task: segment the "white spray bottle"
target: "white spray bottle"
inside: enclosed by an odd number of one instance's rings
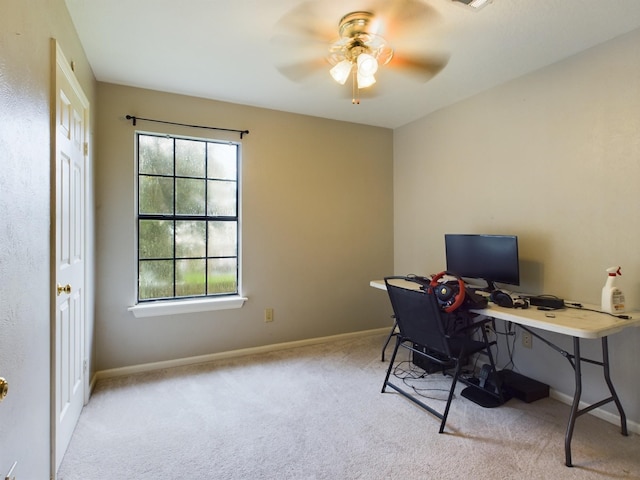
[[[606,282],[602,290],[602,296],[601,307],[602,311],[615,314],[623,313],[625,310],[625,298],[623,292],[615,285],[615,281],[618,275],[621,275],[621,267],[611,267],[606,270],[608,274]]]

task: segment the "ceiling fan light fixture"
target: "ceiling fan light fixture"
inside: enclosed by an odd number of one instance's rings
[[[330,73],[334,80],[339,84],[344,85],[349,77],[353,66],[351,62],[345,59],[339,62],[334,66],[330,69]]]
[[[361,89],[369,87],[377,82],[375,78],[374,75],[363,75],[359,73],[357,75],[357,87]]]
[[[358,74],[367,77],[371,77],[377,72],[378,68],[378,61],[374,56],[367,53],[361,53],[357,58]]]
[[[393,49],[387,45],[386,40],[372,31],[372,21],[375,17],[372,13],[364,11],[356,11],[345,15],[341,20],[339,26],[340,38],[331,44],[329,50],[330,55],[326,58],[333,66],[330,70],[330,74],[336,82],[342,85],[352,76],[354,97],[352,103],[357,104],[359,100],[357,93],[358,89],[369,87],[376,83],[375,75],[380,65],[385,65],[390,61],[393,55]]]

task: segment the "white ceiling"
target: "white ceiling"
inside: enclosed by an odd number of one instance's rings
[[[449,53],[449,64],[426,84],[393,69],[393,63],[379,70],[376,97],[362,99],[361,105],[351,105],[351,87],[337,85],[328,74],[329,65],[300,82],[293,82],[275,67],[283,64],[283,53],[289,54],[291,62],[317,55],[318,46],[275,43],[274,37],[282,33],[280,20],[307,0],[65,0],[96,78],[100,81],[145,88],[370,125],[396,128],[452,103],[562,59],[639,27],[640,23],[640,0],[498,0],[477,11],[450,0],[420,0],[439,11],[438,19],[411,35],[422,53]],[[313,0],[317,24],[337,30],[339,18],[348,12],[367,9],[372,0]],[[405,37],[398,46],[391,37],[387,39],[397,51],[408,48]]]

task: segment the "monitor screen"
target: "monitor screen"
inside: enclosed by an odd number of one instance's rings
[[[461,277],[481,279],[487,281],[487,288],[490,292],[496,289],[495,282],[513,285],[519,285],[519,265],[517,236],[511,235],[449,234],[445,234],[446,266],[447,271]]]

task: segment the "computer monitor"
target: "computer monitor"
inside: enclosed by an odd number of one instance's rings
[[[497,289],[495,283],[502,283],[512,285],[520,285],[519,270],[518,243],[517,236],[513,235],[454,234],[445,234],[446,267],[447,271],[464,278],[483,279],[487,284],[486,289],[491,292]]]

